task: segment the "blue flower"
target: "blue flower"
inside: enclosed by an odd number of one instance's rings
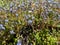
[[[24,7],[25,6],[25,2],[22,2],[21,6]]]
[[[28,24],[32,24],[33,21],[32,20],[28,20]]]
[[[53,0],[47,0],[49,3],[55,1]]]
[[[21,40],[18,40],[17,45],[22,45]]]
[[[1,25],[0,23],[0,27],[3,27],[2,23]]]
[[[1,23],[0,26],[0,30],[5,30],[5,28]]]
[[[17,45],[21,45],[20,41],[19,43],[18,41]]]
[[[1,27],[2,30],[5,30],[5,27]]]

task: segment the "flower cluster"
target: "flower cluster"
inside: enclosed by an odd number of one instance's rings
[[[0,45],[45,45],[43,44],[49,45],[49,44],[53,42],[55,43],[54,44],[56,43],[54,41],[56,39],[53,37],[57,36],[55,37],[59,36],[56,34],[60,34],[60,32],[57,30],[60,30],[60,12],[59,14],[60,10],[60,6],[59,2],[57,2],[53,0],[42,0],[44,1],[40,0],[9,0],[11,1],[5,0],[0,0],[0,36],[1,34],[0,39]],[[56,30],[56,32],[55,33],[51,30]],[[49,41],[45,42],[46,40],[50,40]],[[40,33],[42,34],[37,34]],[[40,38],[41,35],[41,40]],[[47,32],[46,30],[47,28]],[[49,29],[49,33],[48,31]],[[54,39],[54,40],[53,40],[51,39]],[[51,41],[52,40],[53,41],[51,42]]]

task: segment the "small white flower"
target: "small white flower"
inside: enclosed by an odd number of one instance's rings
[[[21,42],[20,38],[18,41],[19,42]]]
[[[32,13],[32,11],[27,11],[30,13]]]
[[[11,29],[10,34],[14,34],[16,33],[12,30]]]
[[[52,4],[49,5],[52,6]]]
[[[8,22],[8,19],[5,19],[5,22]]]
[[[17,6],[20,7],[20,5]]]
[[[32,20],[35,19],[34,15],[33,17],[32,15]]]
[[[2,27],[2,30],[5,30],[5,27]]]

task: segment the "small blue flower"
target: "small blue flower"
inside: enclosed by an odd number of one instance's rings
[[[3,27],[3,24],[0,24],[0,27]]]
[[[17,45],[21,45],[20,41],[19,43],[18,41]]]
[[[32,24],[33,21],[32,20],[28,20],[28,24]]]
[[[18,40],[17,45],[22,45],[21,40]]]
[[[5,28],[1,23],[0,26],[0,30],[5,30]]]
[[[32,13],[32,11],[30,10],[27,12]]]
[[[47,0],[49,3],[55,1],[53,0]]]

